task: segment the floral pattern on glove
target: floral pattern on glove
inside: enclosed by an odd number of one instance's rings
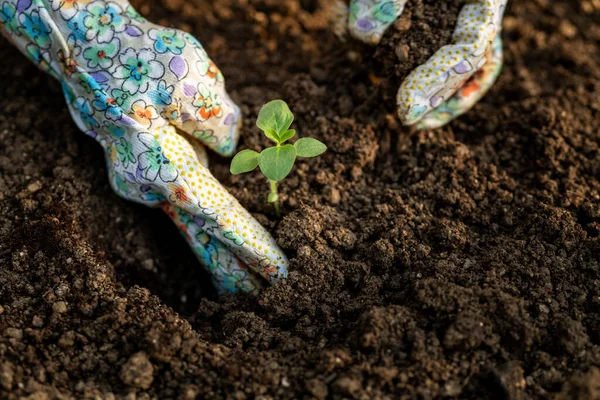
[[[267,232],[208,172],[204,145],[223,155],[231,155],[237,142],[240,112],[225,90],[223,76],[194,37],[184,32],[155,25],[142,18],[125,0],[4,0],[0,5],[0,31],[30,59],[61,82],[70,113],[81,130],[98,141],[105,151],[111,186],[121,197],[147,205],[162,207],[178,226],[201,262],[211,273],[220,292],[233,292],[239,290],[254,292],[287,277],[287,259]]]
[[[465,113],[486,93],[496,80],[502,67],[501,24],[506,5],[508,0],[472,0],[461,9],[453,36],[452,44],[442,47],[424,64],[416,68],[402,83],[397,96],[398,115],[405,125],[417,124],[418,129],[438,127]],[[337,2],[333,15],[333,28],[338,36],[344,38],[343,24],[347,23],[349,32],[360,40],[373,45],[378,43],[387,29],[402,13],[408,0],[351,0],[349,8],[342,0]],[[464,89],[465,85],[473,90],[476,86],[476,94]]]

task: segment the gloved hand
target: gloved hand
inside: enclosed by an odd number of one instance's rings
[[[287,276],[287,259],[267,232],[215,179],[208,170],[204,145],[223,155],[231,155],[237,143],[240,111],[226,93],[223,76],[195,38],[184,32],[155,25],[142,18],[125,0],[4,0],[0,5],[0,27],[6,37],[42,69],[60,81],[72,116],[79,128],[100,143],[105,151],[111,186],[121,197],[150,206],[161,206],[176,223],[201,261],[211,274],[219,292],[257,291],[266,283],[273,284]]]
[[[416,68],[402,83],[397,96],[398,115],[405,125],[417,124],[418,129],[431,129],[439,127],[468,111],[479,101],[496,81],[501,71],[503,60],[501,35],[501,22],[508,0],[467,0],[467,4],[461,10],[453,36],[452,44],[442,47],[424,64]],[[351,0],[349,9],[344,1],[339,1],[336,5],[336,32],[341,34],[340,23],[348,24],[351,35],[360,40],[373,45],[378,43],[386,30],[402,13],[408,0]]]

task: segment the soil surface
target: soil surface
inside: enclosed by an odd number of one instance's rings
[[[244,294],[219,298],[171,222],[160,212],[119,199],[108,186],[101,147],[77,130],[64,106],[59,85],[32,65],[5,41],[0,41],[0,261],[0,398],[59,399],[81,398],[400,399],[600,399],[600,3],[596,0],[511,0],[504,24],[506,66],[497,85],[469,114],[440,130],[415,132],[401,126],[394,115],[393,94],[404,75],[450,39],[458,3],[446,1],[440,16],[433,11],[437,0],[414,0],[377,48],[370,49],[349,40],[341,44],[327,26],[327,1],[293,0],[139,0],[133,4],[153,21],[190,31],[199,38],[226,76],[228,90],[246,115],[241,148],[259,149],[266,144],[253,124],[260,106],[273,98],[285,98],[296,115],[295,127],[301,135],[322,139],[331,149],[320,158],[301,161],[283,185],[284,217],[279,221],[265,202],[267,186],[257,173],[231,177],[226,159],[212,158],[213,173],[272,233],[291,259],[290,279],[255,298]]]

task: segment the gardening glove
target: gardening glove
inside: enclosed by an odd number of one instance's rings
[[[267,232],[218,182],[208,171],[204,145],[223,155],[231,155],[237,143],[240,111],[226,93],[223,76],[195,38],[184,32],[155,25],[142,18],[125,0],[100,1],[94,0],[5,0],[0,3],[0,29],[7,38],[42,69],[60,81],[70,112],[78,127],[101,144],[105,151],[111,186],[121,197],[150,206],[162,207],[178,226],[203,265],[207,268],[220,292],[257,291],[265,284],[274,284],[287,276],[287,259]]]
[[[496,81],[500,73],[503,62],[501,31],[501,22],[508,0],[467,0],[467,4],[461,10],[453,36],[452,44],[442,47],[424,64],[416,68],[402,83],[397,96],[398,114],[404,125],[417,124],[418,129],[432,129],[442,126],[471,109],[485,94]],[[369,44],[375,45],[379,42],[387,28],[401,15],[408,0],[351,0],[349,8],[343,0],[336,3],[334,16],[335,32],[343,36],[342,24],[348,24],[350,35]]]

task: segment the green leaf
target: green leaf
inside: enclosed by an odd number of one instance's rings
[[[280,140],[282,134],[288,130],[294,119],[294,116],[286,103],[282,100],[274,100],[264,105],[260,111],[257,120],[257,126],[266,133],[274,130]]]
[[[269,129],[264,131],[265,136],[276,143],[276,144],[280,144],[281,142],[280,138],[278,133],[271,129]]]
[[[267,178],[273,181],[279,181],[285,178],[291,170],[294,164],[296,157],[296,148],[290,144],[279,147],[274,147],[268,148],[262,151],[258,159],[259,165],[262,172]]]
[[[321,142],[315,139],[311,138],[300,138],[294,145],[297,151],[297,156],[308,158],[317,156],[323,153],[327,150],[327,146]]]
[[[296,131],[292,129],[288,130],[280,136],[280,142],[278,143],[282,144],[291,138],[296,134]]]
[[[236,154],[232,160],[230,168],[230,172],[234,175],[252,171],[258,166],[259,153],[255,151],[247,149],[240,152]]]

